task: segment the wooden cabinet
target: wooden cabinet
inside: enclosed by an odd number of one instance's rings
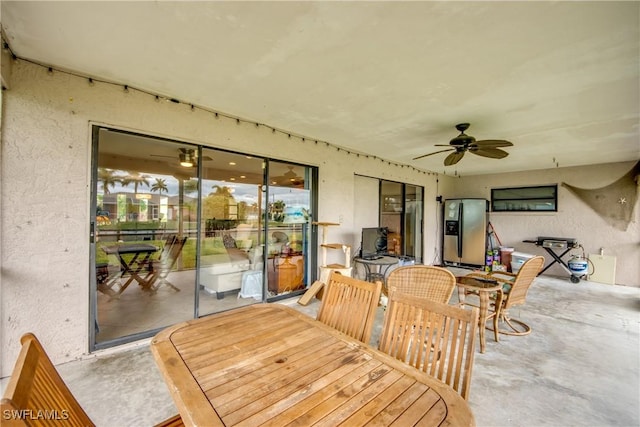
[[[304,268],[304,257],[299,253],[286,255],[281,254],[270,257],[268,261],[268,288],[270,292],[278,293],[278,294],[303,288]]]

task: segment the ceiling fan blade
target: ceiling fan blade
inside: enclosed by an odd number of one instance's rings
[[[478,148],[469,148],[470,152],[479,156],[485,157],[489,158],[500,159],[507,157],[509,153],[503,150],[496,148],[484,148],[486,147]]]
[[[510,142],[505,140],[479,140],[481,141],[477,141],[473,144],[470,146],[477,146],[480,148],[490,148],[509,147],[514,145]]]
[[[442,150],[434,152],[413,158],[413,160],[421,159],[421,158],[444,152],[446,152],[454,150],[454,148],[449,148],[451,149]]]
[[[444,163],[445,166],[449,166],[453,165],[457,163],[462,159],[464,155],[464,151],[457,151],[455,152],[450,154],[445,158]]]

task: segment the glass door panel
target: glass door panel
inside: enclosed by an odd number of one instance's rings
[[[381,208],[380,223],[380,227],[388,227],[387,244],[387,251],[392,254],[404,255],[403,250],[403,234],[402,225],[403,227],[402,217],[404,212],[403,197],[403,184],[395,182],[387,181],[382,180],[380,186],[380,204]]]
[[[246,155],[211,149],[202,149],[202,177],[201,181],[202,201],[199,277],[200,289],[198,303],[198,315],[203,315],[261,301],[263,300],[264,239],[263,206],[264,160]]]
[[[423,188],[418,186],[396,182],[380,180],[380,227],[388,227],[387,250],[390,254],[408,256],[415,258],[416,262],[422,262],[422,245],[423,233],[422,229],[423,207]]]
[[[422,229],[423,207],[423,191],[422,187],[415,186],[407,184],[405,187],[405,204],[404,227],[405,239],[404,250],[404,254],[415,258],[417,264],[422,262]]]
[[[309,285],[311,266],[309,262],[311,253],[316,253],[312,250],[311,229],[311,218],[312,206],[311,191],[313,179],[312,169],[304,166],[270,160],[268,164],[268,183],[266,212],[267,222],[266,251],[267,256],[266,263],[267,284],[268,298],[276,297],[303,290]]]
[[[151,335],[158,329],[193,317],[193,300],[195,285],[197,190],[188,190],[197,170],[193,165],[186,167],[180,164],[181,156],[195,152],[193,146],[141,135],[94,127],[94,213],[92,217],[94,236],[92,247],[95,272],[95,299],[93,296],[95,321],[94,345],[98,348],[108,343],[120,343]]]

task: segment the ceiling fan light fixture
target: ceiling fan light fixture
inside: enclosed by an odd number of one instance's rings
[[[184,167],[193,167],[195,162],[194,160],[194,156],[193,151],[187,151],[180,153],[179,156],[180,165]]]

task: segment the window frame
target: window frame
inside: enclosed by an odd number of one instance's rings
[[[491,212],[558,212],[558,184],[550,184],[548,185],[491,188]],[[550,191],[548,195],[539,195],[546,190]],[[510,192],[519,194],[508,195]],[[544,207],[550,205],[549,209]]]

